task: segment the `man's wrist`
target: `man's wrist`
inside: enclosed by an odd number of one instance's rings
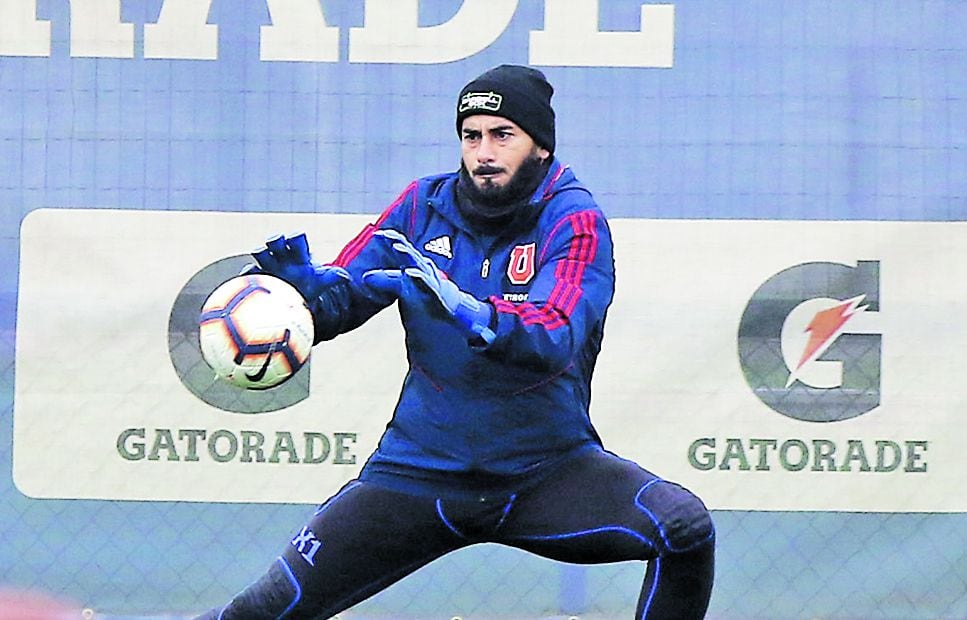
[[[496,337],[492,324],[495,312],[491,304],[479,300],[466,293],[462,293],[460,301],[454,312],[454,316],[458,323],[469,331],[472,336],[482,341],[483,346],[490,345]]]

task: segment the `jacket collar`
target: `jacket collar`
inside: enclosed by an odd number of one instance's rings
[[[525,217],[515,219],[514,228],[537,217],[543,209],[543,205],[559,192],[572,189],[584,189],[568,166],[564,165],[554,156],[545,176],[528,201],[532,208],[528,209]],[[472,229],[459,212],[455,202],[456,188],[460,172],[451,172],[424,178],[428,184],[426,200],[431,208],[455,225],[471,233]]]

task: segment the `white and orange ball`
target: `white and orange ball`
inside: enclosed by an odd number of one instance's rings
[[[293,376],[308,360],[314,337],[313,319],[305,301],[298,291],[284,280],[265,274],[249,274],[235,277],[218,286],[203,304],[199,320],[199,337],[202,356],[217,376],[241,388],[257,390],[275,387]]]

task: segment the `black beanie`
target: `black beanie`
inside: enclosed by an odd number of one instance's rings
[[[499,116],[511,120],[523,129],[538,145],[553,153],[555,146],[555,115],[550,103],[554,90],[541,71],[529,67],[513,65],[501,65],[482,74],[469,83],[461,90],[457,103],[456,128],[460,136],[464,118],[479,114]]]

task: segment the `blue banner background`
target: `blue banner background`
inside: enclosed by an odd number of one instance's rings
[[[21,495],[11,480],[14,357],[20,221],[39,207],[182,210],[377,213],[415,176],[457,167],[459,155],[452,115],[456,93],[467,80],[495,64],[528,62],[528,32],[543,28],[543,2],[521,2],[509,28],[484,52],[439,66],[348,63],[348,28],[363,26],[363,2],[321,2],[329,25],[341,27],[341,61],[333,63],[260,62],[259,26],[270,22],[265,2],[214,0],[208,21],[221,27],[217,61],[143,59],[141,24],[157,22],[161,1],[122,2],[122,20],[135,23],[136,51],[134,59],[71,58],[69,3],[38,0],[37,16],[52,22],[51,56],[0,58],[0,328],[0,584],[44,589],[116,615],[185,613],[218,603],[263,570],[312,507],[36,500]],[[675,63],[673,69],[542,67],[557,89],[558,155],[590,186],[610,216],[653,218],[967,220],[967,4],[961,0],[795,0],[675,1]],[[815,617],[924,618],[967,617],[967,519],[962,515],[719,513],[719,577],[712,617],[810,618]],[[363,609],[422,618],[467,608],[493,614],[629,610],[636,596],[642,568],[630,564],[577,570],[499,548],[482,547],[441,560],[368,603]],[[599,29],[637,31],[640,1],[602,1]],[[443,24],[459,10],[461,1],[421,1],[421,25]],[[261,240],[238,239],[242,250]]]

